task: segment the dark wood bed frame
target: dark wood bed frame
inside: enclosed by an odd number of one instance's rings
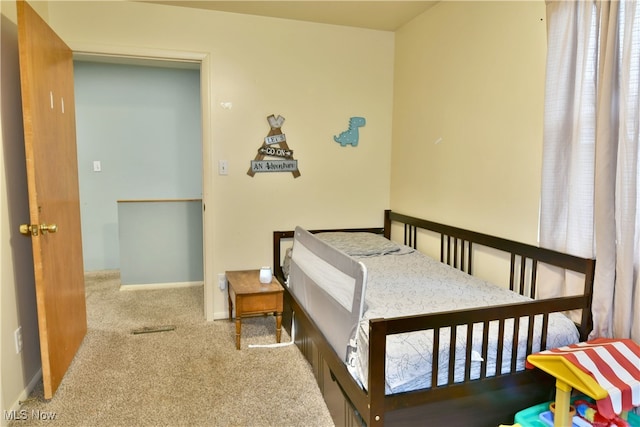
[[[510,361],[512,373],[488,376],[483,369],[478,379],[470,379],[469,366],[465,367],[465,380],[454,384],[450,365],[448,384],[415,391],[385,395],[386,335],[422,330],[448,328],[452,334],[451,342],[455,344],[455,325],[483,324],[486,332],[489,321],[498,321],[501,337],[505,333],[504,322],[508,319],[513,319],[517,331],[520,319],[528,318],[531,326],[534,315],[543,315],[543,346],[546,341],[546,327],[549,313],[581,309],[581,321],[577,325],[584,341],[592,328],[591,305],[595,261],[497,237],[436,223],[386,210],[384,218],[384,228],[371,228],[310,230],[314,233],[330,231],[363,231],[379,233],[390,239],[392,226],[399,222],[404,229],[404,244],[417,248],[417,238],[425,232],[440,234],[440,253],[441,261],[468,273],[473,274],[475,250],[484,247],[503,252],[510,263],[510,289],[533,298],[535,294],[538,263],[543,263],[584,274],[584,291],[582,295],[541,300],[515,304],[385,319],[371,319],[369,329],[369,387],[366,391],[353,379],[344,362],[334,351],[315,324],[285,287],[285,311],[282,325],[291,333],[292,320],[295,320],[295,342],[310,363],[319,386],[336,425],[401,426],[421,425],[436,426],[494,427],[500,424],[513,424],[516,412],[539,403],[553,399],[554,379],[538,370],[515,371],[515,360]],[[277,278],[284,284],[282,265],[284,243],[293,239],[293,231],[273,231],[274,271]],[[527,342],[527,354],[532,352],[532,331],[530,326]],[[503,351],[499,348],[497,366],[501,365]],[[433,370],[431,383],[436,384],[437,369]],[[486,339],[485,335],[482,356],[486,360]]]

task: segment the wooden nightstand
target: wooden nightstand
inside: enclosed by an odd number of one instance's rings
[[[276,341],[280,344],[281,336],[281,326],[283,306],[283,288],[274,276],[270,284],[262,284],[259,280],[259,270],[230,271],[226,272],[228,287],[229,313],[229,320],[232,320],[232,310],[235,306],[236,338],[236,348],[240,350],[241,324],[241,318],[261,314],[275,313],[276,321]]]

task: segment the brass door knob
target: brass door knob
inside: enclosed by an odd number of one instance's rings
[[[57,225],[55,224],[48,224],[50,225],[45,224],[41,224],[39,227],[41,232],[44,233],[50,232],[51,233],[55,233],[57,230]]]
[[[43,224],[39,225],[21,224],[19,228],[20,233],[25,235],[29,235],[36,236],[40,233],[46,234],[47,232],[52,233],[56,233],[58,228],[56,224]]]

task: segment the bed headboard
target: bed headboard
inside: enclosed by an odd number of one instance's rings
[[[473,275],[474,260],[473,255],[475,247],[484,247],[496,249],[509,258],[510,270],[508,287],[515,292],[536,300],[539,265],[543,264],[583,275],[579,280],[583,284],[580,295],[573,298],[582,298],[582,310],[577,321],[582,339],[586,340],[592,328],[593,323],[591,309],[595,268],[595,260],[498,237],[401,214],[390,210],[385,210],[384,221],[384,236],[390,239],[392,224],[397,223],[402,225],[404,230],[404,244],[416,248],[419,232],[425,230],[440,235],[440,261],[469,274]]]
[[[301,227],[295,228],[290,273],[290,290],[305,310],[314,320],[337,354],[345,360],[347,356],[347,348],[363,313],[367,271],[365,265],[320,240]]]

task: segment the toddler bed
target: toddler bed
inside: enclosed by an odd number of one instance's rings
[[[549,398],[554,385],[548,379],[524,368],[525,355],[548,348],[571,344],[585,338],[591,328],[590,307],[594,261],[580,258],[386,211],[384,229],[327,230],[274,232],[274,269],[278,278],[285,283],[285,324],[296,321],[296,342],[311,363],[330,410],[337,425],[405,425],[410,424],[488,426],[512,421],[516,411]],[[582,295],[537,301],[533,300],[539,262],[572,270],[584,276],[584,291]],[[510,291],[473,277],[474,255],[480,246],[506,251],[510,264]],[[417,251],[417,241],[423,230],[440,234],[440,263]],[[401,224],[404,231],[404,245],[389,240],[393,223]],[[282,241],[294,239],[291,257],[282,257]],[[581,317],[577,325],[561,312],[581,309]]]

